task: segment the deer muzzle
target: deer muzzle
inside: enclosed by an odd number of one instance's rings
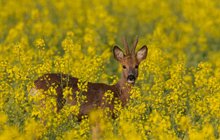
[[[128,83],[130,84],[134,84],[136,78],[135,77],[133,74],[129,74],[131,75],[128,75],[127,80]]]

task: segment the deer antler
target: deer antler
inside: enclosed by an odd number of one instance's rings
[[[132,52],[134,54],[135,54],[135,50],[138,43],[138,36],[137,36],[135,41],[134,42],[132,49],[131,53]]]
[[[123,37],[122,41],[124,45],[125,49],[125,54],[130,54],[128,43],[129,42],[127,42],[125,37]]]

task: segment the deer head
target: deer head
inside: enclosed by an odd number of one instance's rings
[[[125,38],[123,38],[123,42],[125,50],[125,52],[122,51],[118,46],[114,46],[113,51],[114,57],[122,66],[123,67],[122,78],[124,80],[128,83],[134,85],[136,78],[137,80],[138,74],[138,67],[142,60],[143,60],[146,58],[148,50],[147,46],[145,45],[140,49],[136,52],[135,51],[138,42],[138,38],[134,41],[133,45],[129,50],[129,46]]]

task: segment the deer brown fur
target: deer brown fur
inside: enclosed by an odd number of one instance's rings
[[[123,39],[125,50],[125,54],[118,46],[114,46],[113,53],[116,60],[122,65],[123,69],[122,75],[120,79],[117,84],[113,85],[109,85],[101,83],[92,83],[88,82],[88,88],[87,92],[81,92],[85,96],[87,101],[81,104],[79,113],[78,117],[80,118],[84,115],[87,115],[92,110],[97,107],[103,108],[108,107],[112,110],[115,108],[113,102],[116,98],[120,100],[123,106],[125,106],[129,99],[130,95],[129,93],[136,80],[138,76],[138,66],[142,60],[146,59],[148,48],[144,45],[141,49],[135,53],[135,49],[138,43],[138,39],[136,39],[130,51],[127,41]],[[51,86],[55,87],[56,91],[55,97],[57,101],[57,110],[59,111],[64,105],[66,103],[73,105],[76,105],[76,100],[74,100],[76,96],[75,92],[79,90],[77,84],[79,81],[78,79],[67,74],[55,73],[44,74],[44,75],[40,77],[34,82],[35,86],[34,90],[40,90],[47,91]],[[109,104],[104,103],[103,99],[104,93],[109,90],[113,92],[113,98],[112,103],[107,103]],[[69,100],[68,98],[64,98],[63,91],[65,87],[70,87],[72,91],[72,95],[71,95],[73,100]]]

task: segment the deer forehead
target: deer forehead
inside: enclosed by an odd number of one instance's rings
[[[130,66],[134,66],[138,64],[137,58],[133,56],[125,56],[122,62],[122,64]]]

